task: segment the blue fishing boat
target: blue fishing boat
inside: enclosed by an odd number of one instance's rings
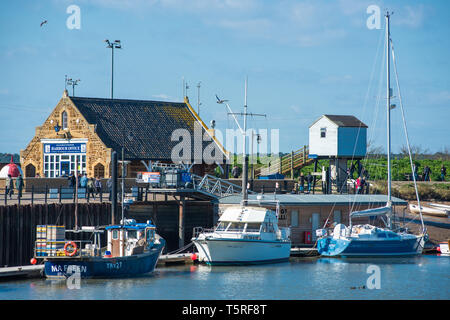
[[[165,240],[156,233],[156,227],[149,221],[145,223],[137,223],[132,219],[127,219],[121,224],[97,228],[91,227],[83,227],[79,230],[64,230],[68,233],[91,233],[94,240],[65,240],[53,241],[51,233],[46,241],[48,249],[42,249],[36,252],[35,258],[43,258],[45,266],[44,270],[46,278],[66,278],[76,273],[82,278],[106,278],[139,276],[153,271],[165,244]],[[107,232],[107,246],[101,248],[100,235]],[[41,226],[41,228],[46,227],[49,232],[56,226]]]
[[[35,251],[35,259],[43,259],[45,276],[49,278],[66,278],[75,274],[81,278],[106,278],[139,276],[152,272],[165,245],[165,240],[157,234],[155,225],[149,220],[145,223],[138,223],[133,219],[124,219],[126,204],[124,200],[124,181],[122,177],[122,218],[119,224],[114,224],[114,217],[117,210],[117,154],[114,150],[112,154],[112,225],[98,227],[92,226],[83,226],[79,228],[77,224],[77,188],[75,188],[75,228],[66,230],[64,226],[49,225],[37,227]],[[69,233],[75,234],[73,238],[88,238],[91,240],[68,240],[66,236]],[[102,246],[102,235],[106,232],[107,246]],[[89,232],[89,237],[83,236]]]
[[[420,234],[416,235],[408,233],[407,230],[395,229],[392,220],[393,213],[391,191],[391,169],[390,158],[391,152],[390,111],[396,106],[391,104],[392,93],[390,86],[390,67],[391,47],[392,41],[389,28],[390,13],[386,12],[386,50],[387,72],[387,155],[388,177],[388,200],[386,206],[359,211],[351,212],[349,218],[349,228],[342,224],[336,225],[333,230],[325,229],[316,230],[318,253],[324,256],[358,257],[365,256],[405,256],[421,254],[428,237],[424,225],[413,167],[412,159],[409,144],[400,92],[397,79],[398,94],[400,101],[404,126],[413,178],[417,197],[420,216],[422,223],[422,229]],[[352,226],[352,218],[360,218],[362,217],[382,217],[382,221],[386,221],[386,227],[382,228],[368,224]],[[395,66],[395,56],[392,49],[392,58]],[[387,217],[387,221],[383,219]]]

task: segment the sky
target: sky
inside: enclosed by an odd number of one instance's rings
[[[290,152],[308,144],[308,127],[323,114],[353,115],[368,125],[368,139],[372,147],[386,146],[386,93],[384,57],[384,11],[392,11],[391,32],[410,143],[432,153],[449,148],[450,66],[450,1],[307,0],[303,1],[286,0],[274,1],[252,0],[81,0],[77,1],[59,0],[21,1],[0,1],[0,153],[19,153],[33,138],[36,126],[41,126],[62,96],[65,85],[65,76],[81,80],[75,88],[75,96],[109,98],[111,89],[111,50],[106,48],[104,40],[121,40],[122,50],[114,50],[114,98],[149,100],[182,101],[184,80],[189,86],[187,94],[193,107],[197,110],[198,86],[200,81],[200,117],[208,124],[215,119],[217,130],[235,129],[236,125],[223,104],[217,104],[215,95],[228,100],[233,112],[243,112],[245,79],[248,78],[247,103],[249,112],[263,114],[267,117],[249,117],[248,127],[258,130],[279,130],[279,152]],[[395,154],[406,143],[393,70],[390,76],[397,108],[392,111],[392,149]],[[380,27],[369,28],[368,24],[376,22],[368,6],[377,6],[381,10]],[[77,6],[80,15],[70,9],[72,4]]]

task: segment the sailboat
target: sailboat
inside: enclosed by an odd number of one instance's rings
[[[114,223],[114,214],[116,210],[117,188],[116,170],[117,166],[117,154],[113,151],[112,158],[113,189],[112,194],[112,224],[105,226],[86,226],[78,227],[77,218],[77,203],[75,203],[75,228],[66,230],[64,226],[48,225],[41,225],[37,227],[37,237],[34,258],[43,260],[45,277],[52,279],[64,279],[76,274],[81,278],[110,278],[139,276],[153,271],[165,245],[165,240],[157,234],[155,225],[149,220],[145,223],[138,223],[133,219],[124,219],[124,203],[122,194],[122,219],[119,225]],[[67,233],[76,234],[91,234],[90,240],[71,240],[66,237]],[[106,246],[102,246],[101,237],[106,232]]]
[[[278,228],[279,202],[270,201],[267,206],[276,207],[276,211],[264,207],[265,200],[261,194],[257,200],[248,200],[247,167],[248,157],[246,147],[246,136],[247,96],[247,80],[245,86],[244,121],[244,129],[240,127],[239,123],[226,102],[217,98],[219,103],[225,103],[243,135],[243,156],[242,200],[239,206],[228,207],[219,218],[219,222],[215,228],[207,230],[200,227],[194,228],[192,241],[198,252],[198,261],[211,265],[241,265],[271,263],[287,261],[290,256],[291,245],[290,234],[290,228]],[[250,206],[249,202],[256,202]]]
[[[391,43],[389,26],[390,18],[390,13],[386,12],[386,51],[387,73],[387,142],[388,186],[388,199],[387,204],[383,207],[351,212],[349,216],[349,226],[347,227],[343,224],[337,224],[333,230],[324,229],[320,229],[315,232],[318,237],[317,245],[318,253],[323,256],[357,257],[364,256],[405,256],[421,254],[428,237],[425,229],[421,212],[420,217],[422,221],[422,229],[419,235],[410,234],[404,231],[396,232],[393,228],[393,224],[392,220],[393,212],[391,198],[391,175],[390,152],[391,154],[390,114],[391,106],[390,101],[391,97],[390,80],[390,52],[391,54],[390,41]],[[360,225],[352,225],[352,219],[362,217],[375,217],[378,216],[383,216],[387,217],[386,227],[382,228],[368,224]],[[413,174],[416,193],[419,209],[420,207],[420,201],[418,195],[416,182]],[[410,151],[406,126],[404,126],[407,140],[408,148]],[[411,168],[413,168],[411,154],[410,152],[410,160]],[[392,55],[395,67],[395,58],[393,50]],[[404,119],[403,110],[402,106],[402,114]]]

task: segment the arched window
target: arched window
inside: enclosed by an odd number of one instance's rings
[[[67,113],[68,112],[64,111],[62,113],[62,129],[67,129],[68,125],[68,118]]]

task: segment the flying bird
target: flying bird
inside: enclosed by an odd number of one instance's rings
[[[217,95],[216,93],[216,97],[218,101],[216,102],[220,104],[221,104],[228,101],[229,100],[221,100]]]
[[[45,21],[41,22],[40,27],[41,27],[48,22],[46,21],[48,20],[43,20]]]

